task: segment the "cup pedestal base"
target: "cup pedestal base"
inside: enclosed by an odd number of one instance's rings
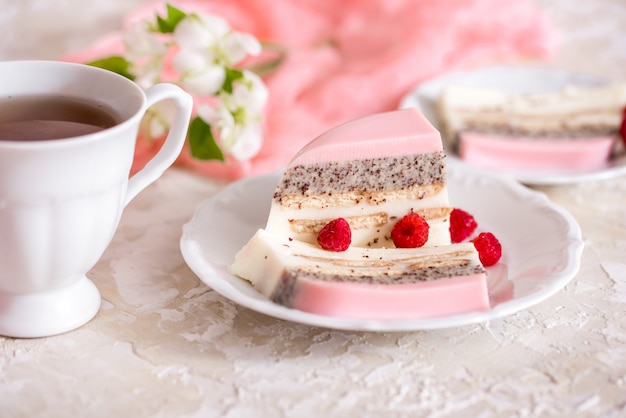
[[[51,336],[73,330],[85,324],[95,316],[101,306],[101,297],[98,290],[91,280],[84,277],[75,283],[66,287],[50,291],[26,294],[17,294],[0,292],[0,335],[9,337],[28,338],[33,338]]]

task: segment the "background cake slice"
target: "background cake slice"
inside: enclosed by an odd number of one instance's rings
[[[570,87],[554,92],[532,93],[511,93],[478,87],[459,85],[448,85],[442,92],[439,103],[439,112],[442,123],[444,137],[463,160],[486,168],[505,169],[534,169],[577,170],[594,169],[603,166],[614,150],[622,117],[622,111],[626,103],[626,86],[619,84],[582,87]]]
[[[415,212],[425,218],[431,228],[427,245],[450,244],[449,225],[450,208],[445,180],[445,157],[439,132],[414,108],[371,116],[347,123],[325,133],[304,147],[287,166],[276,188],[266,228],[279,236],[314,243],[319,230],[328,222],[339,217],[346,219],[352,228],[353,246],[394,247],[389,233],[394,223],[409,212]]]

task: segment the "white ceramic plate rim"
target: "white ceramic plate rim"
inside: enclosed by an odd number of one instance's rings
[[[322,316],[291,309],[274,303],[258,292],[247,282],[228,274],[227,268],[237,250],[242,247],[258,228],[262,228],[269,212],[270,201],[279,173],[245,179],[231,184],[216,195],[201,204],[190,221],[184,225],[180,245],[182,254],[189,267],[207,285],[225,297],[245,307],[273,317],[304,324],[336,329],[366,331],[408,331],[447,328],[488,321],[506,316],[530,307],[552,296],[566,285],[578,273],[583,246],[579,225],[568,213],[548,200],[544,194],[529,189],[512,180],[458,168],[453,165],[448,169],[448,185],[453,205],[473,211],[483,229],[491,230],[501,239],[506,251],[501,263],[489,269],[489,274],[504,267],[504,280],[516,293],[510,300],[497,304],[488,310],[444,317],[410,320],[365,320]],[[502,228],[508,216],[514,216],[511,225],[517,225],[520,218],[525,222],[537,222],[536,229],[553,238],[546,240],[536,236],[521,236],[533,227],[515,227],[515,232]],[[506,249],[524,245],[529,238],[534,241],[533,254],[524,258],[522,254],[508,254]],[[514,270],[515,278],[505,276]]]
[[[435,127],[439,129],[440,125],[436,107],[437,100],[444,86],[453,83],[489,88],[497,88],[505,91],[520,92],[536,92],[558,90],[570,85],[576,85],[587,86],[600,84],[605,82],[595,77],[570,73],[566,71],[531,67],[519,67],[497,66],[483,68],[472,71],[450,73],[429,80],[420,84],[406,95],[401,101],[399,108],[415,107],[422,111]],[[492,170],[526,184],[533,185],[547,185],[568,184],[586,181],[610,178],[626,173],[626,155],[622,151],[617,156],[607,161],[603,167],[593,170],[577,172],[516,170],[517,171]],[[462,164],[469,165],[461,160],[448,150],[449,160]]]

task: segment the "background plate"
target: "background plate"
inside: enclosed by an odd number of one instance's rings
[[[448,186],[452,205],[466,210],[475,215],[481,230],[492,231],[502,241],[503,257],[499,263],[488,269],[488,282],[491,304],[490,310],[451,316],[413,320],[364,320],[321,316],[283,307],[270,301],[247,282],[227,273],[227,266],[233,261],[235,253],[252,237],[256,230],[265,226],[274,189],[280,173],[246,179],[233,183],[200,205],[191,220],[184,226],[180,246],[185,261],[203,282],[225,297],[245,307],[273,317],[305,324],[344,330],[403,331],[443,328],[487,321],[505,316],[539,303],[563,288],[575,275],[579,269],[583,245],[579,226],[567,212],[552,203],[541,193],[532,191],[512,180],[451,166],[448,170]]]
[[[448,74],[422,83],[404,97],[399,108],[415,107],[419,109],[436,128],[440,130],[440,121],[437,111],[437,102],[443,88],[448,84],[458,84],[497,89],[510,92],[542,92],[558,90],[570,85],[586,86],[602,84],[604,81],[594,77],[574,74],[565,71],[525,67],[489,67],[469,72]],[[619,153],[602,167],[594,170],[573,172],[569,171],[524,171],[520,170],[510,171],[491,170],[500,174],[504,174],[523,183],[539,185],[564,184],[609,178],[626,173],[626,156],[620,147]],[[447,150],[449,160],[457,164],[468,165],[453,154],[452,150]]]

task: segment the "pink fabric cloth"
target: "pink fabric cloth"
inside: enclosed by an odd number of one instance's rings
[[[402,96],[422,81],[449,71],[476,67],[482,65],[545,57],[556,48],[555,33],[547,19],[531,0],[504,2],[497,0],[345,0],[338,2],[334,0],[219,0],[205,1],[182,0],[170,2],[185,11],[204,11],[218,14],[227,19],[234,29],[251,33],[262,41],[280,44],[286,51],[285,59],[277,70],[265,79],[270,93],[266,117],[264,142],[261,152],[247,163],[194,161],[185,149],[177,162],[203,174],[231,180],[272,171],[285,165],[300,148],[323,132],[341,123],[369,114],[396,109]],[[105,56],[120,50],[119,35],[113,34],[87,50],[68,56],[67,60],[82,61]],[[127,16],[125,25],[164,11],[164,1],[149,1]],[[150,143],[139,137],[136,155],[136,168],[142,165],[161,146],[158,140]]]

